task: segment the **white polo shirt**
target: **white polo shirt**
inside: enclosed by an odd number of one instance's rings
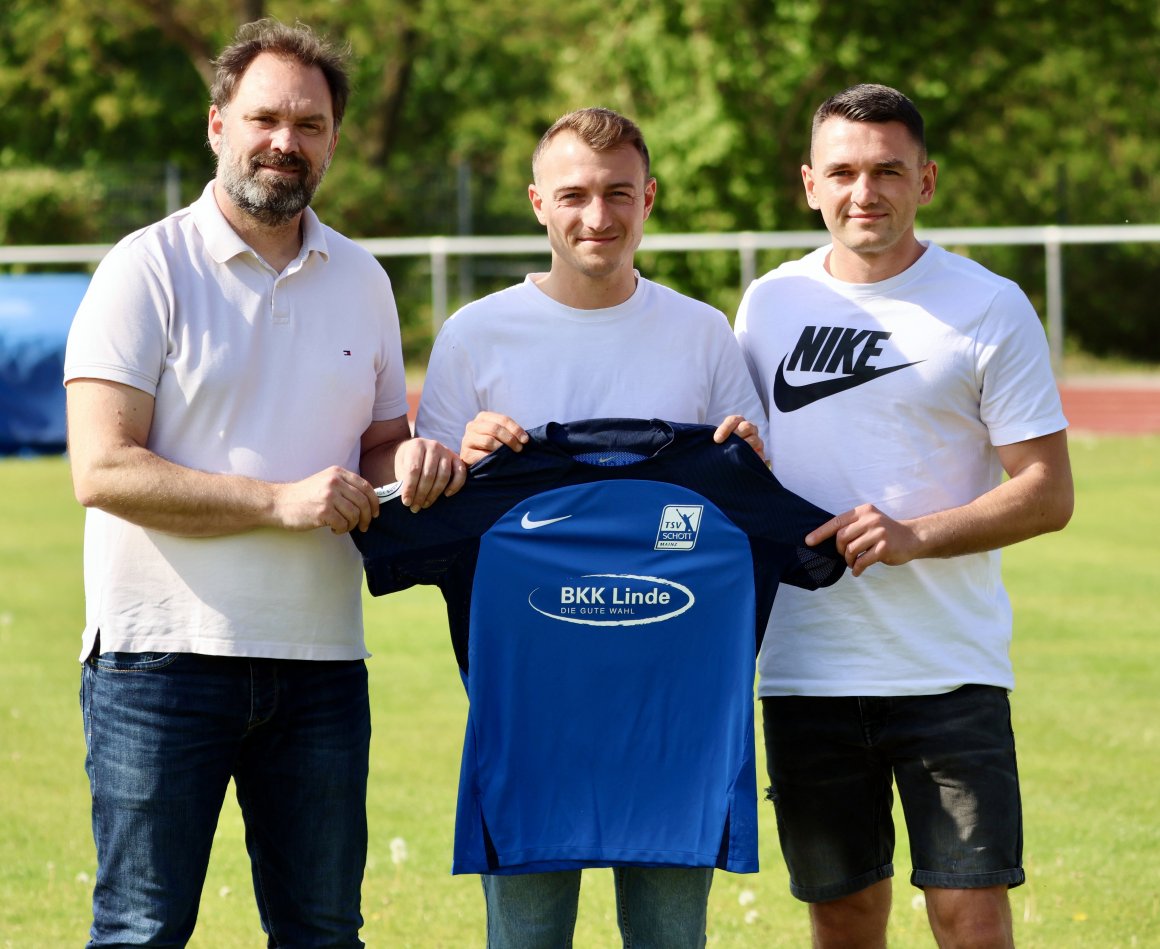
[[[277,274],[234,231],[217,207],[211,182],[195,204],[123,239],[100,264],[72,325],[66,350],[65,381],[92,377],[130,385],[156,397],[148,448],[179,465],[279,482],[296,481],[334,464],[358,471],[361,437],[370,424],[406,413],[406,395],[397,314],[388,277],[374,258],[305,210],[302,250],[283,272]],[[85,542],[86,625],[82,657],[87,655],[99,629],[102,651],[175,652],[305,659],[353,659],[367,656],[362,633],[360,560],[350,540],[325,528],[299,533],[267,528],[215,538],[183,538],[139,527],[103,511],[87,511]]]

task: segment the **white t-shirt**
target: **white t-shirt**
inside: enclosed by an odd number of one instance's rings
[[[552,421],[563,422],[603,417],[658,418],[676,422],[718,424],[731,414],[740,414],[765,430],[765,416],[724,313],[639,276],[635,293],[623,304],[603,309],[577,309],[558,303],[537,287],[535,273],[519,284],[464,306],[446,322],[434,344],[415,425],[418,433],[458,449],[467,423],[483,410],[507,414],[527,430]]]
[[[305,211],[301,254],[279,275],[234,232],[216,205],[211,183],[195,204],[122,240],[99,265],[69,333],[64,380],[95,378],[127,384],[156,397],[148,448],[181,466],[278,482],[299,480],[334,464],[358,471],[361,436],[372,422],[406,414],[406,395],[397,316],[389,279],[373,257]],[[180,537],[141,527],[92,508],[86,516],[85,569],[87,612],[82,658],[87,655],[99,628],[102,651],[176,652],[302,659],[350,659],[366,657],[362,628],[360,559],[349,539],[324,528],[300,533],[266,528],[212,539]]]
[[[1051,371],[1044,332],[1030,303],[1015,284],[937,246],[929,245],[919,260],[900,275],[874,284],[850,284],[832,278],[823,267],[830,248],[824,247],[753,282],[743,299],[734,328],[770,418],[769,454],[774,472],[785,486],[837,514],[869,501],[893,518],[917,516],[965,504],[1001,483],[1004,474],[995,448],[1059,431],[1067,426]],[[828,590],[810,594],[784,587],[778,593],[760,657],[759,695],[892,695],[940,693],[967,683],[1014,687],[1009,651],[1012,623],[1010,605],[1001,580],[998,550],[946,559],[923,559],[901,566],[874,565],[858,578],[848,574]]]

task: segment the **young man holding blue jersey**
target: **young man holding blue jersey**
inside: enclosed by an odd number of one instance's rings
[[[657,184],[650,174],[648,152],[639,129],[629,120],[606,109],[585,109],[562,117],[545,133],[533,156],[532,208],[548,234],[552,254],[550,271],[464,307],[447,322],[435,343],[415,426],[422,436],[461,445],[462,458],[472,464],[503,446],[518,452],[528,439],[527,430],[554,421],[618,417],[718,424],[717,442],[735,432],[761,454],[764,414],[724,314],[639,276],[633,258],[656,195]],[[712,867],[615,867],[618,919],[626,945],[672,949],[703,947]],[[570,945],[576,916],[581,870],[483,876],[490,948],[532,949]]]
[[[885,86],[860,84],[825,101],[814,117],[810,164],[801,167],[806,196],[834,238],[830,244],[755,281],[744,297],[735,328],[770,418],[773,471],[782,483],[840,514],[811,533],[808,543],[834,538],[852,570],[833,588],[808,600],[785,587],[775,603],[760,657],[760,684],[773,801],[793,894],[809,904],[815,947],[883,947],[891,902],[893,782],[904,807],[914,867],[912,882],[923,889],[930,924],[940,946],[1008,947],[1013,944],[1007,889],[1023,882],[1020,801],[1007,693],[1012,687],[1010,606],[1000,578],[998,548],[1065,526],[1072,512],[1073,492],[1064,420],[1038,317],[1018,286],[914,236],[915,213],[933,197],[938,169],[926,152],[922,117],[907,97]]]

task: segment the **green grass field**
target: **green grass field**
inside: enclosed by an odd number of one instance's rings
[[[1078,509],[1066,532],[1016,546],[1005,554],[1005,569],[1016,612],[1014,656],[1018,685],[1013,697],[1024,793],[1027,884],[1011,893],[1020,947],[1160,947],[1160,562],[1153,545],[1160,532],[1160,438],[1073,440]],[[84,621],[81,573],[82,512],[72,499],[66,462],[54,458],[0,461],[0,946],[40,949],[83,945],[95,858],[89,832],[83,740],[77,704],[79,634]],[[364,892],[365,940],[374,947],[482,947],[483,907],[477,878],[449,876],[456,783],[466,704],[449,647],[439,595],[426,588],[367,603],[374,728],[370,805],[371,845]],[[808,946],[805,912],[788,894],[769,806],[762,805],[761,874],[716,876],[710,907],[710,946],[771,948]],[[208,949],[264,946],[252,898],[237,807],[230,799],[223,814],[193,946]],[[617,946],[609,872],[592,870],[585,877],[577,946]],[[898,855],[892,947],[931,946],[919,893],[908,884],[905,846]]]

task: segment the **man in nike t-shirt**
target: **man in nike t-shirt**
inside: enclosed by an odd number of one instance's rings
[[[634,257],[657,191],[643,137],[637,125],[608,109],[590,108],[564,115],[544,134],[533,156],[529,196],[534,214],[547,231],[551,250],[550,270],[463,307],[444,325],[433,347],[415,427],[425,437],[446,436],[470,465],[504,445],[518,452],[528,440],[527,430],[549,423],[620,417],[715,425],[719,443],[735,432],[761,454],[765,415],[724,313],[642,277],[634,267]],[[626,945],[690,949],[705,946],[706,908],[713,868],[620,866],[615,869],[618,919]],[[490,949],[538,949],[572,944],[581,870],[509,875],[483,875]]]
[[[810,163],[801,168],[808,204],[820,211],[833,243],[754,281],[743,299],[734,328],[769,414],[772,469],[783,485],[840,514],[814,531],[807,543],[834,537],[852,570],[831,589],[807,599],[788,587],[778,593],[760,658],[760,683],[771,790],[793,895],[809,903],[815,946],[884,946],[893,871],[892,781],[904,806],[914,868],[912,883],[924,890],[929,920],[940,945],[1011,946],[1008,887],[1023,883],[1020,799],[1007,693],[1012,687],[1010,606],[1000,578],[999,548],[1066,525],[1074,499],[1063,416],[1039,319],[1017,285],[915,236],[915,213],[934,196],[937,167],[927,156],[922,117],[907,97],[882,85],[858,85],[826,100],[814,116]]]

